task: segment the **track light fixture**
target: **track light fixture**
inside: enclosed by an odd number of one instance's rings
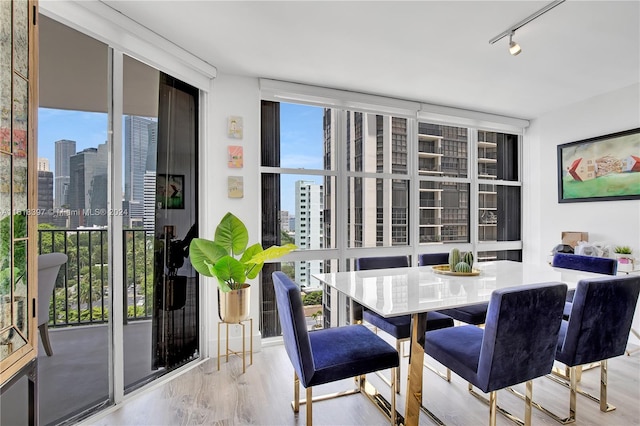
[[[519,44],[513,41],[513,36],[515,31],[562,3],[567,0],[556,0],[514,25],[509,28],[498,35],[489,40],[489,44],[494,44],[499,40],[509,35],[509,51],[511,55],[515,56],[519,54],[522,50]]]
[[[510,34],[509,39],[509,51],[511,55],[516,56],[521,53],[522,50],[519,44],[513,41],[513,36],[515,32],[516,31],[512,31]]]

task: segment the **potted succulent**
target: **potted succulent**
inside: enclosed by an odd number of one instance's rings
[[[616,246],[614,249],[614,253],[616,258],[618,262],[618,270],[623,271],[629,271],[633,269],[633,265],[634,259],[631,254],[632,254],[632,249],[628,246]]]
[[[229,212],[221,220],[216,229],[214,239],[194,238],[189,245],[189,255],[192,265],[199,273],[209,277],[218,278],[219,312],[221,320],[230,323],[237,323],[248,318],[249,314],[249,292],[250,286],[246,281],[257,277],[262,268],[265,261],[276,259],[296,249],[295,244],[288,244],[281,246],[272,246],[264,250],[259,242],[249,246],[249,237],[247,228],[239,218]]]

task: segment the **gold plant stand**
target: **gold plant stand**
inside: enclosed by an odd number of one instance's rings
[[[230,323],[222,321],[218,322],[217,369],[220,370],[221,346],[220,342],[221,330],[221,325],[226,325],[226,345],[225,352],[226,362],[229,362],[229,355],[235,355],[242,358],[243,368],[243,374],[246,370],[246,322],[249,322],[249,346],[250,366],[253,362],[253,341],[252,337],[253,323],[252,317],[235,323]],[[229,349],[229,325],[240,325],[242,330],[242,352]]]

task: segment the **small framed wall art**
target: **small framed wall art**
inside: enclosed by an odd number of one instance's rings
[[[243,146],[237,146],[230,145],[228,148],[228,168],[243,168]]]
[[[228,119],[228,137],[236,139],[243,139],[243,118],[240,116],[229,116]]]
[[[228,198],[243,198],[243,176],[228,176]]]

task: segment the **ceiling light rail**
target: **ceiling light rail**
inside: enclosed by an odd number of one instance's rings
[[[567,0],[556,0],[530,15],[516,24],[510,27],[501,33],[489,40],[489,44],[493,44],[505,37],[509,35],[509,50],[512,55],[517,55],[521,52],[521,48],[517,43],[513,41],[513,36],[515,31],[547,12],[566,1]]]

